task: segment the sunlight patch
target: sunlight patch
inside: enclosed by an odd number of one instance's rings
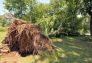
[[[77,56],[80,56],[80,54],[76,53],[78,52],[72,51],[73,54]]]

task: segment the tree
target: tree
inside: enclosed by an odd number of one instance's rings
[[[16,17],[21,18],[25,15],[26,11],[26,5],[24,1],[25,0],[5,0],[4,5],[5,3],[5,7],[8,11],[9,9],[9,12],[13,13]]]
[[[89,12],[90,8],[89,7],[92,5],[88,5],[87,2],[89,2],[89,0],[86,2],[86,0],[50,0],[51,2],[47,4],[45,4],[37,2],[37,0],[13,0],[14,1],[10,0],[5,0],[5,8],[9,10],[12,14],[13,12],[15,16],[19,18],[21,18],[27,21],[32,21],[30,22],[35,23],[41,26],[43,31],[44,31],[45,34],[47,34],[53,31],[61,30],[63,29],[65,33],[69,34],[80,33],[80,30],[84,30],[85,27],[86,28],[85,23],[82,23],[86,21],[82,21],[86,18],[83,18],[87,16],[83,15],[82,14],[82,18],[78,19],[80,18],[77,18],[77,15],[84,13],[87,14],[88,12],[90,16],[91,15],[90,10]],[[84,10],[80,8],[85,8],[86,12],[82,12],[81,10]],[[90,22],[90,32],[91,30],[91,20]],[[85,29],[85,31],[86,30],[88,29]],[[89,9],[88,11],[88,7]],[[86,24],[88,24],[87,22]]]
[[[83,2],[82,9],[85,11],[81,13],[84,13],[89,14],[90,18],[90,33],[92,37],[92,0],[83,0]]]
[[[55,23],[53,28],[55,29],[53,30],[57,30],[61,29],[61,31],[63,27],[64,32],[68,34],[72,33],[71,34],[77,33],[81,33],[78,31],[84,27],[81,28],[82,20],[80,21],[77,17],[78,13],[79,15],[79,10],[81,5],[81,1],[79,0],[51,0],[52,9],[51,14],[52,15],[56,15]]]

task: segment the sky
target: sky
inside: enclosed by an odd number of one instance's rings
[[[4,3],[4,0],[0,0],[0,15],[3,15],[6,11],[4,8],[3,1]]]
[[[39,2],[44,3],[49,3],[51,1],[49,0],[38,0]]]
[[[4,3],[3,5],[4,0],[0,0],[0,15],[4,15],[2,14],[9,12],[5,9],[4,8]],[[38,0],[38,2],[43,3],[49,3],[51,1],[49,0]]]

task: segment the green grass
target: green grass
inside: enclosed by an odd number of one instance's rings
[[[7,31],[6,33],[7,28],[5,27],[0,27],[0,45],[2,41],[6,35]]]
[[[55,45],[59,47],[59,48],[63,50],[62,54],[61,55],[62,60],[61,58],[60,63],[92,63],[92,42],[89,42],[80,40],[81,37],[67,37],[63,38],[63,41],[61,42],[55,42]]]
[[[56,51],[51,53],[52,54],[46,53],[41,56],[35,56],[31,55],[26,57],[21,57],[20,60],[22,63],[92,63],[92,42],[90,41],[84,41],[80,39],[82,37],[66,37],[62,38],[53,38],[52,40],[55,45],[56,45],[57,49]],[[6,34],[6,28],[0,28],[0,30],[3,30],[1,31],[0,32],[0,42],[3,40]]]

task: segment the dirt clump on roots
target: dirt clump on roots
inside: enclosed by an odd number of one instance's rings
[[[41,28],[38,26],[34,24],[30,23],[31,24],[22,21],[20,20],[15,20],[14,22],[13,20],[13,24],[12,22],[9,28],[8,27],[8,31],[7,35],[3,41],[3,44],[7,44],[10,50],[11,51],[15,51],[19,52],[19,54],[23,56],[23,55],[34,54],[38,54],[42,51],[46,51],[45,50],[49,51],[53,50],[53,45],[51,41],[48,37],[43,34],[42,33]]]

